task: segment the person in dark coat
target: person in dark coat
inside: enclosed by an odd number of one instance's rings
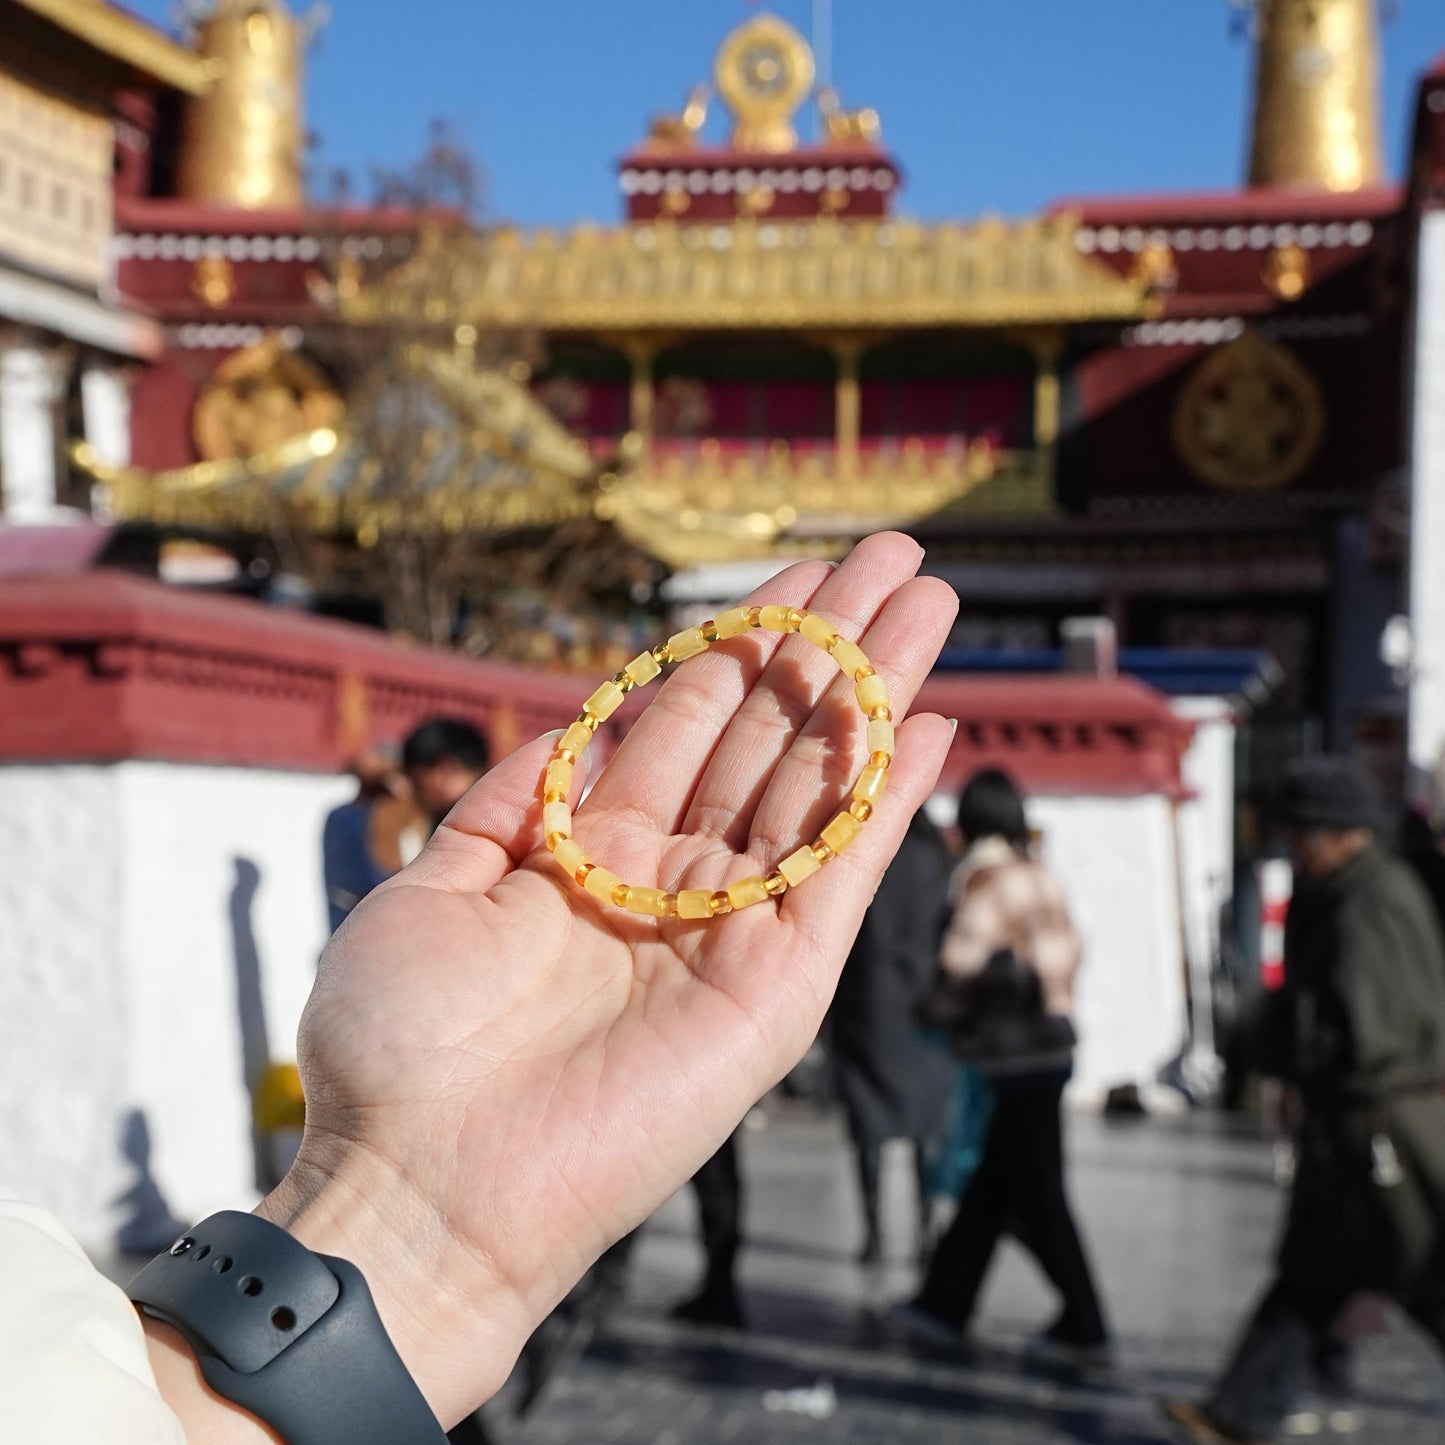
[[[1285,979],[1262,1030],[1260,1063],[1265,1073],[1291,1081],[1298,1093],[1301,1113],[1294,1181],[1275,1276],[1221,1377],[1204,1403],[1168,1401],[1166,1413],[1190,1445],[1244,1445],[1271,1440],[1340,1317],[1357,1294],[1390,1294],[1445,1349],[1445,975],[1445,945],[1433,906],[1413,870],[1376,841],[1381,802],[1366,775],[1345,759],[1325,758],[1298,765],[1287,778],[1282,811],[1296,865],[1296,888],[1286,924]]]
[[[914,817],[898,853],[885,874],[844,969],[830,1014],[827,1034],[837,1087],[855,1152],[867,1229],[861,1260],[872,1263],[882,1257],[879,1198],[882,1145],[891,1138],[911,1140],[917,1172],[920,1240],[927,1238],[928,1171],[944,1127],[948,1097],[956,1068],[946,1052],[925,1040],[917,1023],[918,1008],[932,981],[948,913],[947,892],[951,861],[942,835],[921,809]]]

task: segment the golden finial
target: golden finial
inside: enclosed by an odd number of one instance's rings
[[[791,118],[813,88],[815,69],[813,53],[800,33],[776,16],[762,14],[742,25],[726,38],[716,58],[715,77],[718,90],[735,116],[732,145],[741,151],[786,152],[798,144]]]
[[[1374,0],[1253,0],[1257,45],[1254,108],[1248,184],[1348,192],[1380,182],[1383,171],[1379,123],[1379,45]]]
[[[217,79],[207,93],[187,102],[177,165],[177,192],[183,198],[251,209],[293,207],[303,204],[303,131],[301,107],[301,72],[307,25],[289,13],[284,0],[221,0],[197,21],[197,51],[212,64]]]

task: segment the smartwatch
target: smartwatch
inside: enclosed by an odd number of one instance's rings
[[[446,1436],[387,1335],[361,1272],[343,1259],[314,1253],[281,1228],[246,1212],[222,1211],[200,1222],[142,1269],[128,1286],[129,1297],[144,1313],[178,1329],[195,1353],[204,1379],[218,1395],[241,1406],[277,1431],[289,1445],[444,1445]]]

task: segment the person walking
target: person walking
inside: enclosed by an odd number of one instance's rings
[[[1273,1278],[1220,1378],[1203,1402],[1168,1400],[1164,1412],[1188,1445],[1262,1445],[1273,1437],[1353,1298],[1366,1292],[1391,1295],[1445,1350],[1445,946],[1433,906],[1414,871],[1378,843],[1381,800],[1365,772],[1347,760],[1330,757],[1299,763],[1286,778],[1281,810],[1296,868],[1296,886],[1285,928],[1285,979],[1261,1031],[1262,1071],[1292,1082],[1300,1104],[1294,1182]]]
[[[967,850],[953,878],[953,913],[943,942],[938,977],[924,1010],[927,1020],[948,1030],[955,1052],[987,1075],[995,1098],[980,1162],[964,1188],[956,1216],[931,1259],[922,1287],[912,1302],[895,1311],[904,1328],[932,1340],[958,1343],[972,1316],[978,1295],[1001,1237],[1010,1232],[1036,1259],[1063,1300],[1059,1318],[1030,1345],[1030,1356],[1040,1362],[1075,1367],[1103,1364],[1109,1355],[1109,1332],[1065,1189],[1062,1095],[1071,1073],[1075,1035],[1071,1020],[1074,981],[1083,948],[1063,894],[1049,870],[1031,855],[1022,795],[1007,774],[990,768],[974,775],[959,797],[958,823]]]
[[[860,1260],[869,1264],[881,1259],[880,1190],[882,1147],[888,1139],[903,1138],[912,1142],[917,1173],[920,1244],[927,1240],[928,1174],[943,1131],[950,1089],[957,1068],[946,1052],[924,1039],[916,1016],[937,968],[938,950],[948,919],[949,853],[944,839],[922,809],[911,820],[901,848],[883,878],[840,979],[826,1030],[840,1098],[857,1162],[866,1229]]]

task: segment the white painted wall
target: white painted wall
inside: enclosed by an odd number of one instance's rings
[[[44,351],[31,345],[0,348],[0,509],[8,522],[16,524],[52,521],[56,508],[56,421],[54,410],[56,383],[54,363]]]
[[[143,1110],[150,1128],[152,1175],[170,1209],[184,1221],[256,1197],[232,907],[240,868],[255,866],[255,891],[247,909],[258,964],[253,1021],[263,1023],[272,1059],[293,1059],[296,1027],[326,934],[319,842],[324,814],[354,791],[350,781],[332,776],[127,761],[116,765],[35,765],[0,767],[0,1177],[23,1194],[51,1206],[86,1242],[105,1245],[126,1212],[114,1202],[138,1177],[118,1146],[129,1111]]]
[[[1445,760],[1445,210],[1426,213],[1420,225],[1414,328],[1411,467],[1411,533],[1410,612],[1414,637],[1414,676],[1410,690],[1408,742],[1410,762],[1418,771],[1415,790],[1427,801],[1431,779],[1437,792],[1445,778],[1441,765]]]

